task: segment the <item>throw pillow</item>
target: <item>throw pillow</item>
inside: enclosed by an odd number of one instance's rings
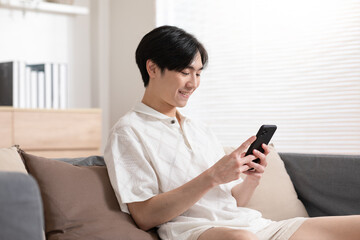
[[[12,147],[10,148],[1,148],[0,151],[0,171],[20,172],[28,174],[27,173],[27,172],[24,165],[22,160],[18,152],[17,151],[16,147]]]
[[[22,155],[29,172],[37,181],[40,187],[44,207],[46,235],[48,240],[79,239],[133,239],[150,240],[157,239],[156,235],[140,230],[135,224],[130,216],[121,211],[109,180],[107,170],[105,166],[75,166],[61,161],[53,160],[28,154],[23,152]]]
[[[307,212],[302,202],[299,200],[292,182],[285,168],[285,166],[279,155],[272,144],[269,144],[270,152],[267,157],[268,164],[260,182],[253,195],[246,207],[257,210],[262,213],[263,217],[266,218],[277,221],[297,217],[308,217]],[[225,149],[228,153],[233,149],[229,148]],[[247,177],[243,173],[242,178]]]

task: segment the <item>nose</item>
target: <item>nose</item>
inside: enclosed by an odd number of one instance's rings
[[[199,86],[200,80],[200,75],[199,77],[196,73],[192,73],[194,74],[191,74],[191,76],[189,80],[186,84],[186,87],[189,88],[197,88]]]

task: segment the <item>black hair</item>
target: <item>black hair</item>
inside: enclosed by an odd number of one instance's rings
[[[143,37],[136,50],[136,62],[140,70],[145,87],[147,87],[149,82],[149,76],[146,67],[147,60],[152,60],[160,68],[162,72],[166,69],[180,71],[189,66],[193,60],[197,52],[199,52],[201,56],[201,60],[204,68],[206,66],[208,59],[208,55],[206,50],[200,42],[192,35],[186,32],[182,29],[174,26],[162,26],[152,30]]]

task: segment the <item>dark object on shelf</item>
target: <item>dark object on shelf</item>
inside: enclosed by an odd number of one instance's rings
[[[14,73],[16,67],[14,62],[2,62],[4,63],[0,63],[0,106],[13,106],[13,79],[15,78]]]

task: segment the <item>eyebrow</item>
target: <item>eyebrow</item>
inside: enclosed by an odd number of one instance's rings
[[[192,69],[196,71],[199,71],[204,69],[204,67],[203,66],[197,70],[192,66],[187,66],[186,68]]]

